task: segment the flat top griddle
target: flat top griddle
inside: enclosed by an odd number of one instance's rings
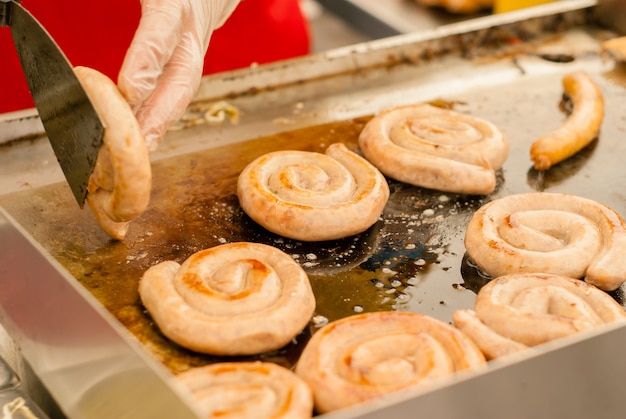
[[[342,142],[358,153],[357,137],[369,116],[290,130],[269,136],[162,160],[153,164],[154,186],[149,208],[132,226],[124,242],[112,241],[99,229],[89,211],[75,208],[63,183],[6,196],[1,203],[43,246],[163,363],[173,372],[224,359],[191,352],[172,343],[161,335],[140,302],[137,291],[138,280],[148,267],[165,260],[182,261],[197,251],[227,242],[248,241],[272,245],[291,255],[308,272],[317,300],[316,314],[330,321],[363,311],[398,310],[420,312],[450,323],[453,310],[472,307],[475,294],[488,279],[474,268],[467,259],[463,243],[465,227],[474,211],[491,199],[516,193],[546,191],[573,193],[603,202],[622,214],[626,213],[626,200],[619,187],[624,179],[620,164],[626,144],[622,139],[626,116],[620,105],[626,98],[626,73],[622,67],[608,71],[589,70],[590,74],[600,87],[606,100],[606,113],[600,137],[577,155],[544,173],[533,170],[528,156],[531,142],[543,132],[559,125],[564,119],[560,73],[528,78],[522,76],[513,82],[465,95],[432,101],[434,105],[450,108],[490,120],[503,130],[511,146],[509,157],[499,172],[497,190],[488,196],[470,196],[425,189],[388,179],[391,195],[380,221],[364,233],[337,241],[306,243],[277,236],[254,223],[239,207],[236,191],[237,176],[244,166],[258,156],[274,150],[293,149],[321,152],[331,143]],[[247,358],[270,360],[289,367],[293,365],[308,338],[317,328],[312,324],[293,343],[278,351]],[[534,63],[562,68],[565,73],[576,63],[599,58],[561,56],[556,63],[553,55],[528,58]],[[621,288],[611,294],[623,304]]]
[[[316,316],[330,321],[363,311],[396,310],[421,312],[450,323],[454,309],[473,307],[475,295],[488,278],[477,271],[467,259],[463,243],[465,227],[474,211],[489,200],[517,193],[540,191],[572,193],[599,201],[626,215],[626,196],[622,190],[626,175],[622,168],[626,122],[626,69],[600,53],[598,42],[611,34],[592,25],[558,29],[564,21],[556,18],[557,31],[527,42],[522,38],[511,38],[504,29],[504,39],[521,44],[503,50],[478,41],[501,30],[442,39],[444,52],[462,40],[463,57],[428,56],[432,43],[419,50],[419,60],[393,58],[394,65],[295,83],[282,89],[255,90],[231,99],[244,112],[240,125],[191,126],[172,134],[173,144],[198,142],[197,148],[153,161],[154,184],[149,209],[133,223],[124,242],[113,242],[98,226],[89,210],[78,210],[66,185],[57,183],[0,196],[0,205],[58,262],[142,343],[147,352],[173,373],[225,359],[197,354],[173,344],[161,335],[140,303],[136,287],[143,272],[154,264],[168,259],[180,262],[199,250],[228,242],[251,241],[273,245],[291,255],[309,274],[317,300]],[[294,149],[322,152],[330,143],[341,142],[357,152],[357,136],[374,111],[397,105],[426,102],[487,119],[502,129],[510,144],[510,155],[498,175],[497,189],[489,196],[468,196],[424,189],[387,179],[392,193],[380,221],[364,233],[337,241],[308,243],[290,240],[265,231],[242,212],[235,193],[237,176],[246,164],[268,151]],[[566,115],[562,107],[562,75],[582,68],[600,85],[607,109],[599,138],[575,156],[544,173],[533,170],[528,153],[534,139],[561,124]],[[263,359],[291,367],[316,327],[313,323],[288,346],[278,351],[241,359]],[[231,132],[238,140],[224,146],[212,139]],[[303,113],[287,115],[297,123],[282,124],[276,118],[295,108]],[[623,287],[610,294],[624,306]],[[521,36],[528,26],[520,25],[514,32]],[[293,101],[281,102],[286,91]],[[473,56],[478,44],[482,53]]]

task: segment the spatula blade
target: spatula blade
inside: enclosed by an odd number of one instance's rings
[[[83,207],[87,193],[87,185],[94,168],[98,153],[102,144],[104,126],[87,95],[74,73],[72,65],[49,34],[31,14],[14,1],[11,6],[10,25],[12,36],[35,104],[50,142],[66,179],[80,207]]]

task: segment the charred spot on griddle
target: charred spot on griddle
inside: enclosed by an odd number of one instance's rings
[[[569,115],[573,112],[574,108],[574,105],[572,100],[570,96],[563,92],[561,100],[559,103],[559,109],[567,115]]]
[[[378,251],[374,254],[366,261],[359,266],[366,271],[375,272],[383,268],[395,271],[402,265],[403,276],[407,278],[416,276],[421,271],[425,270],[431,264],[437,264],[437,254],[431,250],[439,246],[431,246],[420,244],[413,249],[409,249],[396,243],[395,244],[392,237],[387,241],[381,243]],[[425,263],[421,265],[413,263],[418,260],[423,260]]]
[[[482,287],[493,279],[493,278],[478,268],[478,267],[473,261],[467,252],[464,255],[461,265],[461,275],[464,281],[462,285],[465,288],[477,294]]]
[[[380,232],[385,224],[380,220],[362,233],[340,239],[314,242],[306,242],[287,238],[271,232],[259,225],[242,211],[239,222],[244,227],[239,230],[240,235],[239,241],[248,241],[262,243],[275,247],[288,254],[310,275],[331,275],[341,271],[347,271],[366,261],[377,250],[380,237]]]
[[[447,216],[458,213],[460,209],[476,209],[485,203],[486,197],[481,195],[468,195],[423,188],[392,180],[388,180],[390,191],[390,196],[384,211],[384,217],[386,220],[395,219],[401,221],[404,219],[419,218],[418,215],[424,211],[438,209],[438,212]],[[497,183],[496,190],[491,193],[496,193],[499,186],[503,184],[504,173],[500,170],[496,174]]]
[[[572,54],[558,53],[541,53],[536,56],[544,60],[555,63],[568,63],[572,62],[576,59]]]
[[[496,185],[494,189],[489,195],[493,195],[498,193],[502,187],[504,185],[505,181],[504,171],[502,167],[495,171]]]
[[[593,154],[598,144],[597,138],[577,153],[567,159],[552,166],[550,169],[543,171],[536,170],[532,165],[527,172],[527,183],[534,191],[542,192],[555,187],[559,185],[578,174],[580,170],[584,167]]]
[[[619,304],[626,309],[626,300],[624,292],[624,288],[626,285],[623,284],[615,290],[613,291],[608,291],[607,293],[616,300],[618,304]]]

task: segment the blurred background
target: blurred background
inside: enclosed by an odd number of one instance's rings
[[[487,8],[469,12],[453,13],[440,6],[427,6],[423,0],[301,0],[301,6],[311,25],[312,37],[312,52],[318,52],[339,47],[400,34],[429,29],[442,25],[480,17],[491,13],[491,9]],[[528,2],[534,0],[516,0]],[[466,3],[476,0],[467,0]]]

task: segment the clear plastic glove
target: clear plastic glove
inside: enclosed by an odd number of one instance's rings
[[[128,101],[136,116],[150,150],[156,149],[168,127],[180,118],[197,90],[201,79],[204,59],[212,32],[223,24],[238,4],[240,0],[142,0],[142,16],[137,30],[125,57],[118,79],[118,86]]]

